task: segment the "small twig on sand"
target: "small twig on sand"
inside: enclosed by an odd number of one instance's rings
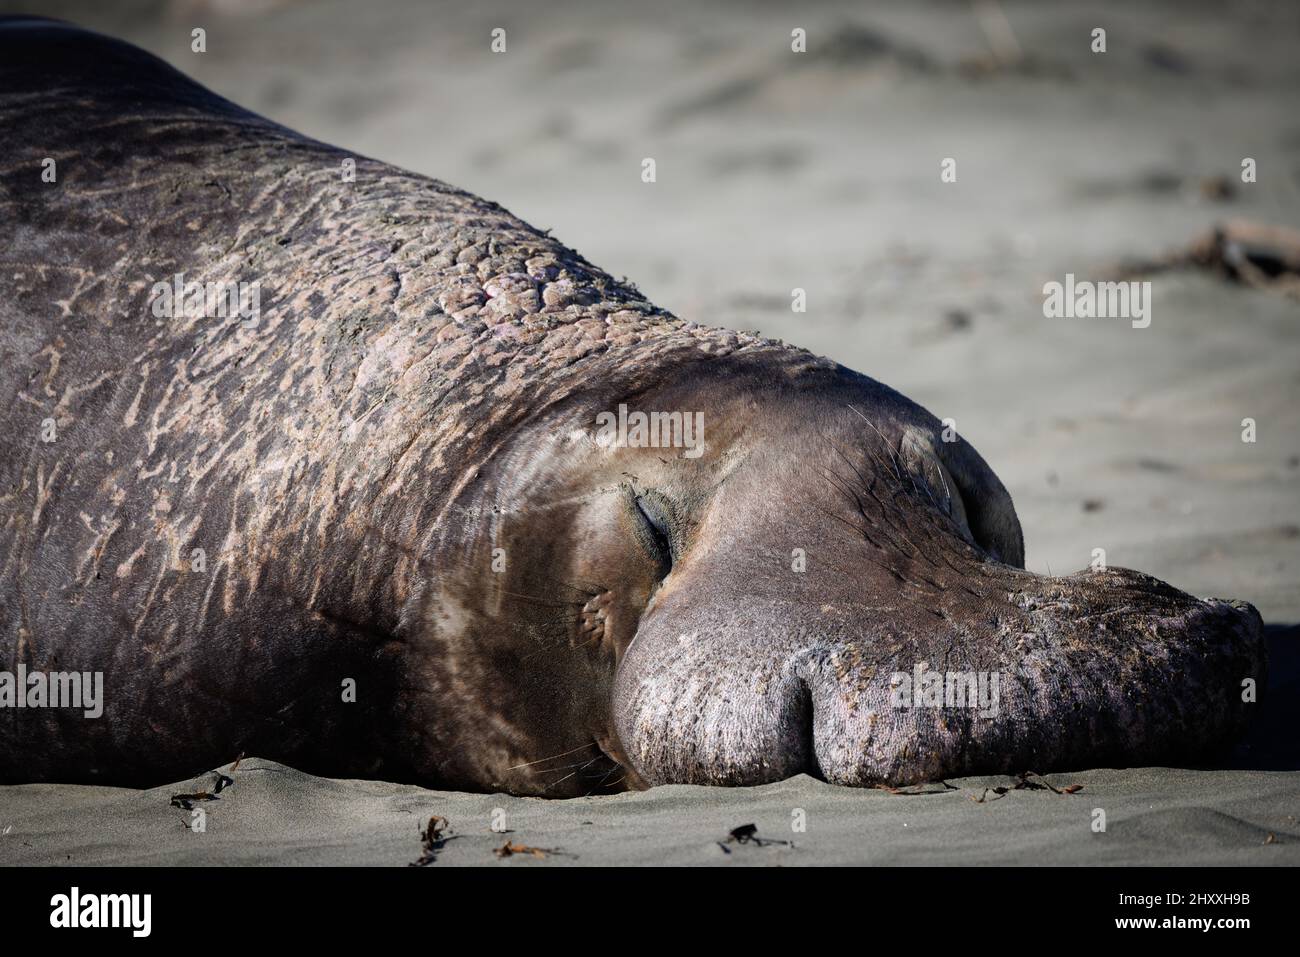
[[[449,821],[444,817],[437,815],[432,815],[421,834],[422,848],[421,856],[407,866],[422,867],[434,863],[438,854],[452,837]]]
[[[750,823],[735,828],[729,832],[728,838],[724,841],[718,841],[718,846],[726,853],[730,854],[731,852],[727,845],[732,843],[744,845],[751,845],[760,847],[769,845],[794,847],[794,841],[758,838],[756,824]]]
[[[526,855],[541,859],[551,855],[573,857],[559,849],[534,847],[507,840],[501,847],[495,848],[493,852],[500,859],[518,855]]]

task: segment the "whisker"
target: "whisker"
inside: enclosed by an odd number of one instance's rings
[[[599,755],[582,765],[582,767],[574,771],[562,778],[550,784],[548,784],[544,790],[548,790],[553,787],[574,776],[581,770],[589,765],[599,759]]]
[[[551,756],[508,768],[506,770],[514,770],[531,766],[553,760],[556,758],[568,755],[592,746],[589,742],[583,744],[568,751],[559,753]]]

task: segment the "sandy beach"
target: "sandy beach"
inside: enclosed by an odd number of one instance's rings
[[[218,801],[205,802],[207,832],[191,833],[192,814],[168,804],[172,794],[204,790],[213,775],[153,790],[35,785],[6,788],[4,819],[14,829],[0,841],[0,863],[43,865],[408,865],[422,857],[421,832],[432,814],[446,818],[451,830],[429,866],[760,865],[1300,865],[1300,823],[1296,802],[1300,772],[1200,771],[1159,768],[1090,771],[1029,778],[1028,788],[1011,778],[969,778],[892,793],[834,787],[803,775],[764,787],[731,789],[675,785],[622,795],[557,801],[436,791],[384,783],[319,779],[271,762],[245,759]],[[728,840],[731,830],[755,824],[757,841]],[[1093,832],[1097,808],[1105,812],[1106,831]],[[530,849],[503,856],[498,852],[506,845]]]
[[[673,786],[619,796],[556,801],[435,791],[380,782],[326,780],[249,756],[207,812],[203,834],[171,796],[207,790],[214,774],[146,791],[46,784],[0,787],[0,864],[408,864],[421,856],[421,829],[437,814],[452,828],[430,866],[950,864],[1300,864],[1300,303],[1293,290],[1256,287],[1195,267],[1152,270],[1151,324],[1044,317],[1043,284],[1066,276],[1113,278],[1125,263],[1166,258],[1229,220],[1300,228],[1299,9],[1274,3],[1002,3],[1014,46],[967,2],[770,4],[569,4],[272,2],[3,3],[0,11],[55,14],[141,45],[231,100],[307,134],[452,183],[503,204],[685,319],[774,335],[874,377],[954,422],[1009,487],[1025,533],[1028,569],[1043,574],[1077,572],[1104,548],[1108,564],[1141,569],[1195,595],[1246,599],[1269,625],[1271,680],[1253,736],[1212,768],[1093,769],[1041,778],[962,779],[897,793],[836,788],[804,776],[752,790]],[[208,53],[190,53],[189,29],[208,29]],[[490,30],[507,29],[508,53],[489,52]],[[1108,52],[1090,51],[1090,30],[1107,28]],[[808,54],[790,52],[793,28],[807,30]],[[656,158],[657,183],[640,182],[642,158]],[[765,843],[726,839],[749,823]],[[956,182],[940,182],[942,159],[956,159]],[[1257,182],[1241,182],[1242,159],[1256,160]],[[793,289],[806,290],[807,312],[791,312]],[[1242,441],[1243,419],[1255,421],[1256,442]],[[542,851],[496,855],[506,842]]]

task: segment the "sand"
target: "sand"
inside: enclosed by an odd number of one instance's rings
[[[272,762],[245,759],[218,801],[205,803],[206,831],[191,832],[192,813],[168,805],[171,794],[208,787],[211,774],[170,787],[141,791],[87,786],[25,785],[5,789],[0,864],[133,865],[408,865],[422,856],[421,831],[432,814],[448,819],[450,837],[429,866],[756,865],[1208,864],[1300,865],[1299,772],[1197,771],[1175,769],[1097,770],[1027,779],[1039,788],[1015,790],[1016,778],[967,778],[897,794],[837,787],[803,776],[761,787],[731,789],[676,785],[616,796],[558,800],[434,791],[385,783],[319,779]],[[727,841],[732,829],[755,823],[760,843]],[[541,851],[500,857],[496,852],[507,843]],[[1059,789],[1082,786],[1068,795],[1045,788],[1044,779]],[[1104,813],[1105,831],[1093,831],[1099,810]]]
[[[434,813],[457,829],[433,866],[498,863],[491,850],[507,839],[571,853],[509,858],[503,866],[620,863],[1296,863],[1300,840],[1296,654],[1300,583],[1300,313],[1295,300],[1191,270],[1154,275],[1152,324],[1043,318],[1042,285],[1067,273],[1103,279],[1116,261],[1162,255],[1227,217],[1300,225],[1297,10],[1280,4],[1003,4],[1025,60],[988,69],[990,47],[968,5],[954,2],[777,5],[580,3],[551,5],[308,2],[239,4],[140,2],[109,11],[94,3],[0,4],[0,9],[57,12],[141,44],[233,100],[309,134],[438,177],[502,203],[685,318],[777,335],[878,378],[955,423],[1009,486],[1026,533],[1028,567],[1042,573],[1078,571],[1103,547],[1109,564],[1140,568],[1195,594],[1250,600],[1272,627],[1276,686],[1253,745],[1221,770],[1091,770],[1050,779],[1081,791],[1017,790],[978,804],[985,781],[952,781],[958,790],[915,797],[837,789],[806,778],[736,791],[675,787],[613,798],[548,802],[319,779],[250,759],[211,810],[206,834],[191,834],[166,800],[195,782],[145,792],[40,785],[0,790],[0,863],[405,863],[419,855],[418,828]],[[749,823],[787,845],[717,847],[733,827]],[[208,54],[188,51],[192,26],[208,29]],[[492,808],[505,808],[510,836],[488,831]],[[808,30],[808,55],[789,52],[792,28]],[[507,53],[489,53],[489,30],[507,28]],[[1108,28],[1108,52],[1089,52],[1092,27]],[[1240,161],[1255,158],[1259,182],[1240,184]],[[640,182],[642,158],[656,158],[658,182]],[[957,159],[957,182],[940,183],[942,158]],[[790,312],[793,288],[807,290],[808,312]],[[1204,188],[1219,176],[1234,186],[1227,200]],[[807,833],[791,833],[792,808],[807,811]],[[1257,421],[1258,442],[1241,442],[1242,419]],[[1107,832],[1091,832],[1093,808],[1107,811]]]

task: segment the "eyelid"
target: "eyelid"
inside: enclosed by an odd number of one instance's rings
[[[643,495],[638,495],[634,498],[638,509],[653,528],[667,540],[671,540],[671,534],[667,520],[660,509]]]
[[[652,541],[652,545],[669,568],[674,564],[676,556],[670,506],[657,494],[649,490],[644,494],[632,494],[633,504],[646,529],[645,535]]]

